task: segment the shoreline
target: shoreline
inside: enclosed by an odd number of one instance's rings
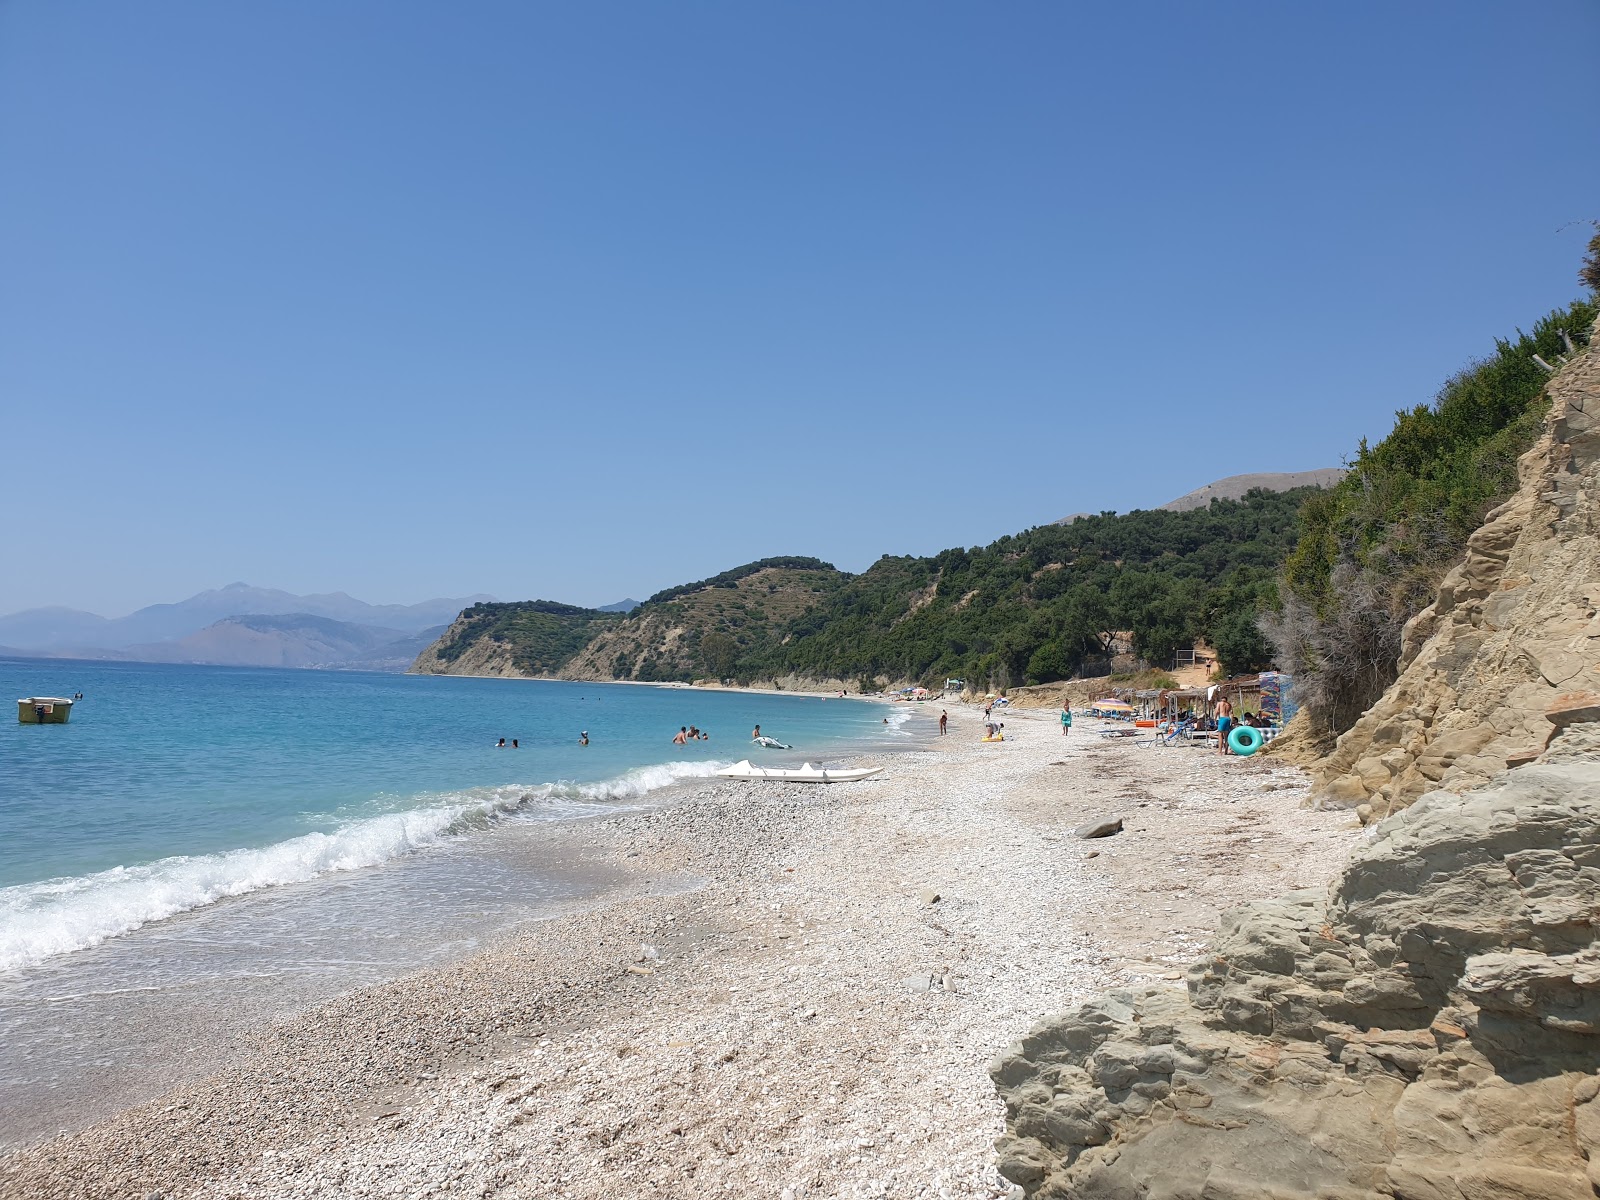
[[[578,680],[546,676],[423,672],[407,670],[396,674],[418,678],[454,678],[561,683],[577,685],[646,687],[697,692],[722,692],[758,695],[813,697],[824,699],[845,699],[890,704],[900,702],[883,693],[869,695],[847,692],[842,696],[834,694],[840,689],[793,689],[675,681],[658,681],[613,679],[603,680]],[[961,703],[957,700],[946,703]]]
[[[1002,1115],[985,1070],[988,1059],[1042,1016],[1110,985],[1171,982],[1209,939],[1219,908],[1328,880],[1359,836],[1348,814],[1304,811],[1305,777],[1289,767],[1186,750],[1143,750],[1080,730],[1062,739],[1051,719],[1009,712],[1006,744],[978,745],[976,708],[951,703],[952,735],[897,754],[886,778],[835,787],[696,781],[655,809],[573,822],[552,839],[575,869],[614,868],[629,875],[622,898],[506,930],[474,956],[330,1001],[266,1030],[250,1060],[73,1134],[0,1157],[0,1191],[33,1196],[345,1197],[440,1189],[456,1195],[559,1196],[837,1195],[998,1196],[1006,1192],[991,1163]],[[1071,828],[1114,809],[1127,821],[1124,834],[1085,844]]]

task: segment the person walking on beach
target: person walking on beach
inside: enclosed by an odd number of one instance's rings
[[[1067,736],[1070,732],[1072,725],[1072,715],[1069,703],[1064,703],[1060,717],[1060,720],[1063,736]]]
[[[1225,698],[1218,701],[1216,712],[1217,716],[1218,754],[1223,755],[1229,754],[1228,743],[1228,734],[1233,724],[1231,703]]]
[[[948,715],[947,710],[941,710],[941,714],[939,720],[939,730],[941,737],[947,733]]]

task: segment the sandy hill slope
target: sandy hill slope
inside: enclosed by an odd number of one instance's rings
[[[1207,506],[1212,499],[1239,499],[1252,489],[1261,488],[1271,491],[1287,491],[1302,487],[1331,487],[1342,479],[1347,472],[1344,468],[1325,468],[1307,471],[1283,473],[1255,473],[1232,476],[1205,485],[1162,505],[1163,509],[1170,511],[1183,511]]]
[[[666,681],[726,675],[739,652],[767,644],[787,622],[817,606],[850,578],[829,564],[810,558],[784,557],[760,560],[707,579],[660,592],[628,612],[587,609],[545,601],[480,604],[463,612],[438,641],[419,655],[412,669],[418,673],[546,677],[580,680]],[[724,637],[720,652],[714,641],[703,647],[702,640],[713,633]]]
[[[1433,787],[1469,786],[1540,754],[1557,725],[1545,713],[1569,713],[1600,705],[1600,367],[1600,348],[1593,339],[1588,347],[1549,382],[1551,405],[1544,434],[1518,462],[1519,490],[1468,539],[1466,558],[1442,581],[1436,601],[1406,624],[1399,679],[1345,735],[1317,773],[1324,802],[1370,806],[1377,817],[1411,802]]]
[[[777,558],[737,568],[715,578],[654,596],[619,624],[606,629],[559,671],[562,678],[660,680],[699,676],[718,677],[724,673],[716,655],[707,655],[701,641],[711,634],[726,635],[738,652],[763,643],[786,623],[812,609],[843,585],[848,577],[827,563],[803,558]]]
[[[603,630],[623,620],[623,615],[542,600],[477,604],[463,611],[433,644],[421,650],[411,668],[414,673],[520,677],[549,676],[555,674]]]
[[[1214,499],[1240,499],[1253,489],[1259,488],[1276,492],[1288,491],[1303,487],[1332,487],[1348,472],[1343,468],[1325,468],[1307,471],[1282,473],[1254,473],[1232,476],[1206,484],[1158,507],[1163,510],[1179,512],[1205,507]],[[1058,519],[1055,524],[1067,524],[1096,514],[1077,512]]]

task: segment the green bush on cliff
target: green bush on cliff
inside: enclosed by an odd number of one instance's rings
[[[1112,631],[1131,631],[1136,653],[1163,666],[1198,638],[1227,639],[1226,669],[1250,671],[1270,664],[1270,649],[1260,637],[1229,636],[1242,625],[1253,631],[1256,608],[1273,599],[1275,574],[1293,542],[1296,510],[1311,488],[1289,493],[1253,492],[1242,501],[1214,501],[1209,507],[1182,512],[1155,510],[1087,517],[1066,525],[1046,525],[975,549],[954,548],[928,558],[885,557],[787,626],[769,645],[746,655],[741,668],[755,675],[795,674],[831,678],[879,677],[920,680],[934,687],[950,675],[997,686],[1058,680],[1086,670],[1109,670]]]
[[[624,619],[624,614],[599,611],[550,601],[538,600],[506,603],[479,603],[463,611],[457,622],[434,647],[434,654],[446,664],[456,662],[473,644],[484,638],[510,647],[512,662],[519,670],[537,675],[556,671],[592,641],[601,630]]]
[[[1514,339],[1496,341],[1495,353],[1450,377],[1432,402],[1396,413],[1395,428],[1377,445],[1362,443],[1344,481],[1304,505],[1298,542],[1285,563],[1279,610],[1264,622],[1282,665],[1296,675],[1301,698],[1319,735],[1332,737],[1350,726],[1396,677],[1402,624],[1430,603],[1444,574],[1462,555],[1467,537],[1481,524],[1487,512],[1516,490],[1516,458],[1537,439],[1547,405],[1544,389],[1548,375],[1534,355],[1554,364],[1574,345],[1584,344],[1600,306],[1593,297],[1549,314]]]

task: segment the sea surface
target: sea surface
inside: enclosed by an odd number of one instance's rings
[[[850,699],[723,692],[674,687],[0,658],[0,698],[84,693],[66,725],[27,726],[0,719],[0,1148],[27,1142],[161,1092],[242,1047],[263,1022],[332,995],[469,953],[492,934],[582,902],[612,881],[561,861],[541,841],[549,825],[669,802],[673,787],[745,757],[769,765],[828,761],[913,747],[924,731],[913,710]],[[768,751],[749,742],[754,724],[794,748]],[[676,747],[671,737],[685,724],[709,731],[710,739]]]

